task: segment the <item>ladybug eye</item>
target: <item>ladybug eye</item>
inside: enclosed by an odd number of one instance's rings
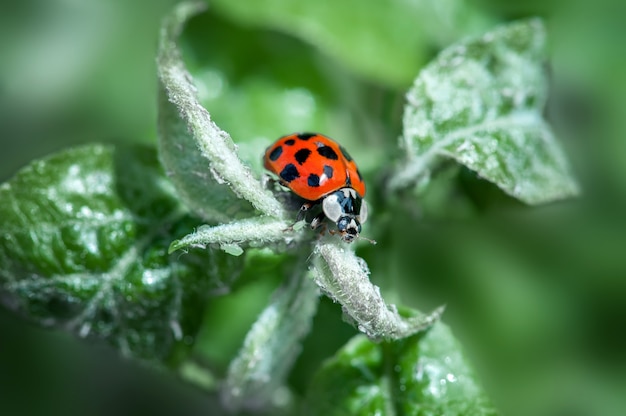
[[[359,214],[359,219],[360,223],[365,223],[367,219],[368,215],[368,207],[364,199],[362,201]]]
[[[337,222],[342,214],[343,214],[343,210],[338,200],[337,196],[333,194],[328,196],[323,200],[322,205],[323,212],[330,221]]]

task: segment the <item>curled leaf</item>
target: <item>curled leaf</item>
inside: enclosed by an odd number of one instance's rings
[[[172,242],[169,249],[170,253],[174,251],[191,247],[205,247],[210,244],[220,244],[223,249],[228,252],[234,251],[239,253],[239,249],[234,249],[234,245],[245,244],[252,246],[259,246],[271,243],[283,242],[288,243],[294,240],[294,233],[288,229],[290,223],[284,221],[268,218],[252,218],[212,227],[210,226],[203,226],[194,232],[187,235],[181,239]]]
[[[261,314],[247,335],[243,346],[235,359],[231,362],[222,391],[222,401],[229,410],[258,409],[284,406],[272,399],[280,390],[291,367],[301,350],[301,341],[309,332],[312,320],[318,306],[319,290],[302,267],[276,291],[271,301]]]
[[[253,215],[252,207],[266,215],[280,219],[283,215],[282,207],[269,191],[265,190],[238,156],[235,145],[230,136],[213,122],[209,113],[199,102],[196,89],[181,57],[177,41],[186,21],[203,8],[202,3],[180,3],[162,25],[157,62],[159,78],[159,144],[161,160],[183,201],[200,216],[211,222],[225,222],[230,219]]]
[[[323,292],[331,298],[342,305],[344,316],[370,338],[375,340],[388,339],[401,339],[426,329],[435,323],[443,312],[444,308],[440,307],[428,315],[421,314],[410,317],[401,316],[395,306],[386,304],[378,287],[372,284],[368,277],[369,271],[365,262],[351,251],[342,246],[337,241],[332,242],[321,242],[316,245],[314,252],[317,256],[314,260],[314,279]]]

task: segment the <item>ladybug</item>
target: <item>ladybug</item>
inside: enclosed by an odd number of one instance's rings
[[[333,234],[338,233],[343,241],[349,243],[358,237],[361,230],[361,224],[367,220],[367,205],[363,199],[366,191],[362,176],[352,158],[344,148],[329,137],[316,133],[294,133],[280,138],[267,148],[264,157],[264,167],[279,177],[279,182],[306,201],[299,210],[298,221],[309,209],[318,204],[322,205],[322,212],[311,221],[311,228],[315,229],[321,226],[325,217],[336,224],[338,229],[329,232]]]

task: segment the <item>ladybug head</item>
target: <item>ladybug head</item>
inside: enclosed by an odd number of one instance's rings
[[[343,241],[349,243],[353,241],[359,234],[361,230],[361,226],[359,221],[354,218],[351,218],[347,216],[342,216],[337,222],[337,228]]]
[[[339,234],[343,241],[348,243],[352,242],[358,237],[361,230],[361,224],[365,222],[367,218],[367,205],[363,199],[359,197],[355,190],[351,188],[343,188],[326,196],[322,203],[322,208],[324,213],[329,220],[336,223]]]

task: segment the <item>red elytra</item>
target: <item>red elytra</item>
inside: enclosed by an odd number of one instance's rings
[[[362,199],[365,195],[366,189],[361,175],[354,161],[343,147],[327,136],[316,133],[295,133],[280,138],[267,149],[264,156],[264,164],[265,168],[279,177],[281,182],[299,196],[309,201],[316,201],[333,192],[346,187],[353,188]]]

